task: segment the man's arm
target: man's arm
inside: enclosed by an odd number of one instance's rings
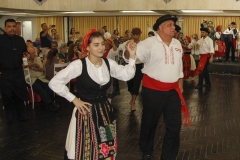
[[[49,29],[48,27],[41,35],[41,37],[46,37],[48,33]]]
[[[210,63],[213,62],[213,55],[214,53],[213,42],[211,38],[209,42],[210,48],[210,52],[211,56],[209,60]]]

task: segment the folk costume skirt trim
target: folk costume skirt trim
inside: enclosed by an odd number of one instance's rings
[[[66,150],[65,155],[65,159],[84,160],[114,160],[116,156],[117,148],[116,122],[113,117],[112,108],[107,101],[102,102],[94,103],[93,102],[91,107],[89,107],[90,111],[87,115],[83,115],[78,111],[76,107],[74,108],[67,136],[65,148]]]

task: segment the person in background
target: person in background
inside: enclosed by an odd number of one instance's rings
[[[71,44],[68,49],[68,61],[71,62],[72,62],[79,59],[81,55],[78,50],[77,45],[73,44]],[[71,79],[70,82],[70,90],[72,93],[76,93],[77,91],[77,85],[76,83],[77,79],[75,78],[73,79]]]
[[[102,58],[105,49],[104,38],[101,33],[100,33],[93,30],[85,36],[83,43],[83,54],[88,51],[88,56],[70,63],[66,68],[62,70],[50,81],[49,85],[52,90],[74,104],[74,108],[71,121],[69,127],[66,142],[64,159],[67,160],[73,159],[80,160],[114,160],[117,153],[117,144],[116,121],[113,113],[113,109],[107,100],[106,91],[109,87],[111,83],[111,77],[126,81],[132,78],[134,74],[134,52],[130,56],[130,60],[128,65],[124,66],[119,65],[114,61],[110,59]],[[69,81],[69,80],[77,77],[77,85],[78,87],[76,96],[69,91],[66,85]],[[130,50],[136,44],[131,43],[126,47]]]
[[[121,36],[119,38],[119,44],[121,44],[125,42],[124,38],[125,37]]]
[[[78,50],[77,45],[73,44],[71,44],[68,49],[68,61],[71,62],[76,60],[79,59],[79,54]]]
[[[127,41],[131,39],[132,37],[131,32],[128,30],[125,31],[124,41]]]
[[[47,55],[48,52],[51,47],[52,38],[48,33],[48,32],[51,27],[51,25],[48,27],[46,23],[43,23],[41,24],[42,30],[40,33],[40,38],[42,50],[42,53],[44,56]]]
[[[116,47],[120,46],[119,45],[119,33],[117,29],[115,31],[114,29],[112,36],[111,34],[111,39],[112,39]]]
[[[46,78],[49,82],[54,76],[54,64],[62,63],[63,61],[60,59],[58,59],[58,50],[54,48],[50,49],[50,50],[47,56],[47,60],[45,64],[45,72]]]
[[[74,44],[77,39],[77,34],[76,36],[75,28],[71,28],[69,36],[68,47],[70,44]]]
[[[198,65],[200,58],[200,53],[199,55],[200,51],[200,46],[197,42],[196,44],[192,46],[192,48],[191,53],[195,61],[196,66],[198,66]],[[198,41],[199,39],[198,40],[198,35],[197,34],[193,34],[192,37],[193,40]]]
[[[56,38],[57,30],[54,28],[51,29],[51,34],[52,40],[56,40]],[[50,26],[53,27],[53,25]]]
[[[58,43],[56,41],[52,41],[51,44],[51,48],[59,49],[58,48]]]
[[[148,37],[156,36],[155,35],[153,31],[149,31],[148,33]]]
[[[104,30],[104,37],[107,39],[111,38],[111,34],[108,32],[107,27],[108,26],[104,26],[102,27]]]
[[[225,49],[226,51],[225,43],[222,39],[221,41],[221,35],[223,34],[222,29],[222,25],[217,25],[216,29],[215,38],[215,52],[214,56],[215,56],[217,61],[222,61],[222,57],[226,56],[225,55]]]
[[[215,27],[213,26],[213,22],[212,21],[208,21],[208,23],[209,35],[208,35],[214,42],[215,40],[214,36],[215,34]],[[215,41],[214,44],[212,45],[215,45]]]
[[[55,36],[55,41],[57,42],[58,46],[58,52],[60,52],[60,48],[61,46],[64,42],[60,37],[58,33],[56,33]]]
[[[62,44],[60,48],[60,52],[58,54],[58,58],[62,60],[62,62],[66,63],[67,61],[68,63],[68,57],[67,50],[67,46]]]
[[[106,58],[111,59],[115,61],[115,58],[118,54],[118,49],[114,42],[113,43],[113,39],[108,39],[104,41],[105,45],[105,52],[103,56],[103,58]],[[112,82],[111,85],[107,91],[107,94],[109,102],[111,103],[111,101],[115,96],[120,94],[119,85],[119,83],[117,79],[116,78],[112,78]]]
[[[38,52],[38,55],[41,51],[41,45],[40,38],[36,38],[35,41],[34,43],[33,41],[33,46],[37,48]]]
[[[27,51],[26,45],[24,39],[21,37],[16,35],[16,21],[13,19],[6,19],[5,22],[5,33],[0,36],[0,63],[1,81],[0,86],[1,84],[2,101],[6,115],[7,121],[11,123],[13,120],[14,114],[14,110],[17,109],[17,117],[19,121],[25,121],[29,119],[26,113],[25,109],[25,105],[29,100],[23,69],[23,53]]]
[[[83,40],[83,36],[81,34],[78,39],[81,43]]]
[[[28,62],[28,66],[30,71],[30,76],[32,84],[33,91],[40,95],[41,99],[46,110],[53,111],[57,111],[59,107],[59,105],[58,104],[54,102],[54,94],[52,90],[48,87],[48,83],[49,81],[45,78],[43,64],[40,57],[37,57],[34,53],[34,51],[32,47],[28,47],[28,51],[30,55],[30,58]]]
[[[79,52],[80,53],[81,53],[82,41],[77,40],[75,44],[75,46],[76,44]]]
[[[199,43],[200,47],[200,61],[198,65],[198,67],[195,72],[195,75],[199,75],[199,78],[197,86],[196,85],[195,89],[202,89],[202,87],[207,87],[207,88],[211,87],[211,83],[209,74],[208,67],[209,63],[213,62],[213,56],[214,52],[213,43],[212,39],[209,36],[208,38],[209,30],[208,28],[200,28],[202,37],[201,39],[197,41],[194,38],[192,41],[188,46],[190,48],[194,48],[192,47]],[[205,84],[203,84],[203,79],[205,79]]]
[[[33,41],[33,46],[39,48],[37,47],[41,48],[41,45],[40,38],[36,38],[34,42]]]
[[[136,67],[135,74],[133,78],[131,80],[127,81],[128,89],[128,90],[131,95],[131,99],[129,103],[131,106],[131,111],[135,111],[136,109],[135,103],[138,95],[139,93],[139,89],[140,87],[143,74],[142,73],[143,63],[138,59],[137,58],[135,62]],[[140,38],[141,34],[142,33],[140,28],[133,28],[131,34],[132,32],[132,37],[133,41],[137,44],[140,42]],[[124,54],[126,50],[127,41],[126,43],[121,44],[118,49],[123,51]]]
[[[236,41],[237,36],[238,38],[239,33],[238,29],[236,27],[236,22],[231,22],[230,28],[227,28],[224,32],[224,34],[229,34],[233,35],[233,37],[232,41],[228,41],[226,44],[226,61],[230,60],[229,59],[230,50],[231,48],[231,53],[232,53],[231,57],[231,61],[234,62],[235,62],[235,57]]]

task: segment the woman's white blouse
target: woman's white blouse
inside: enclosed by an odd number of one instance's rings
[[[49,83],[49,87],[56,93],[61,96],[66,98],[67,100],[71,102],[75,97],[69,90],[67,86],[66,85],[70,80],[75,78],[81,75],[82,71],[82,61],[80,60],[76,60],[72,62],[64,69],[57,73],[58,74],[53,77]],[[124,66],[123,65],[119,65],[114,61],[110,59],[108,59],[108,60],[110,67],[110,76],[120,80],[127,81],[133,78],[135,73],[135,60],[131,59],[129,59],[129,64]],[[104,60],[102,58],[102,65],[98,68],[93,64],[89,61],[88,57],[86,57],[86,59],[87,71],[89,75],[94,81],[100,85],[102,85],[106,84],[109,80],[110,79],[109,72]]]

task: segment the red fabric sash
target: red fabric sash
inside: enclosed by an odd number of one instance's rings
[[[191,59],[189,54],[184,54],[182,58],[183,63],[183,67],[184,79],[188,79],[190,75],[191,60]]]
[[[142,81],[142,85],[147,88],[149,88],[155,90],[164,91],[168,91],[172,89],[175,89],[177,92],[182,102],[181,113],[182,111],[182,125],[188,124],[188,127],[190,127],[190,115],[185,101],[181,91],[179,87],[179,86],[178,82],[171,83],[167,83],[161,82],[152,78],[145,74],[144,75]]]
[[[233,41],[234,49],[236,49],[236,45],[237,41],[236,43],[236,38],[233,38],[232,43]]]
[[[202,73],[200,72],[202,72],[204,68],[208,58],[212,56],[208,53],[206,54],[201,54],[200,57],[200,61],[199,61],[197,69],[195,70],[195,74],[193,75],[198,75]]]

